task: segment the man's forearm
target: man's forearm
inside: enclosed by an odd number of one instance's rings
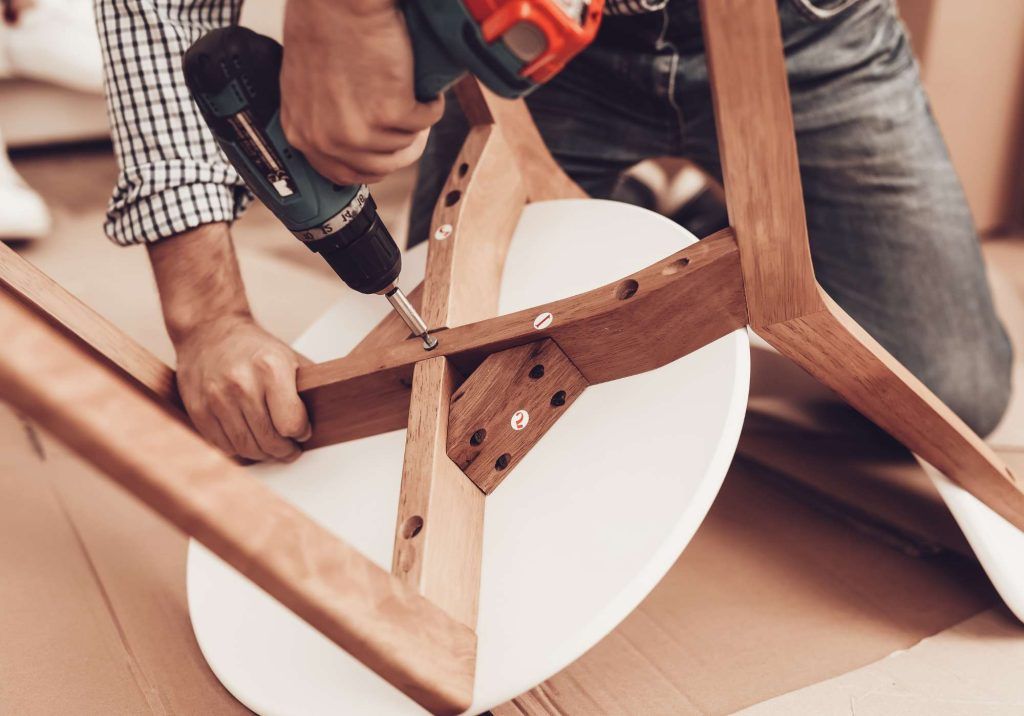
[[[251,314],[229,230],[225,223],[206,224],[193,230],[147,246],[160,295],[166,327],[172,341],[177,345],[198,327],[224,317],[249,318]]]

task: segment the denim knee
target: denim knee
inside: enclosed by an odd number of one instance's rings
[[[1005,413],[1011,395],[1013,350],[1005,334],[1001,339],[993,341],[980,355],[970,356],[959,355],[952,351],[936,358],[936,363],[924,371],[923,380],[934,393],[980,436],[985,437],[994,430]]]

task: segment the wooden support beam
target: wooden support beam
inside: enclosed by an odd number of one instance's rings
[[[48,276],[4,244],[0,243],[0,287],[16,298],[50,323],[66,333],[76,337],[99,358],[116,369],[170,409],[184,411],[177,390],[174,371],[166,364],[86,305]],[[179,417],[186,419],[181,411]]]
[[[491,354],[453,394],[448,432],[447,452],[452,461],[485,493],[490,494],[504,480],[571,405],[587,386],[586,380],[553,340],[547,339]]]
[[[471,128],[436,205],[429,234],[429,254],[425,279],[424,320],[432,330],[465,324],[491,317],[497,313],[500,282],[510,242],[526,199],[525,186],[521,179],[514,159],[501,131],[492,125],[479,125]]]
[[[757,329],[758,334],[824,384],[839,393],[856,409],[1016,526],[1024,531],[1024,487],[1001,458],[915,376],[894,358],[823,292],[824,309],[809,315]]]
[[[738,243],[750,323],[757,333],[843,397],[858,410],[1020,528],[1024,530],[1024,491],[1004,463],[946,406],[824,293],[814,281],[783,47],[776,3],[759,0],[701,0],[701,10],[729,216]]]
[[[524,101],[504,99],[491,92],[471,78],[467,78],[454,87],[462,109],[472,126],[483,125],[497,125],[512,150],[511,155],[526,188],[526,199],[531,202],[567,198],[587,198],[587,194],[568,176],[548,151]]]
[[[450,397],[461,378],[446,356],[434,350],[426,360],[421,349],[412,377],[408,416],[408,428],[392,572],[470,627],[476,626],[482,552],[484,496],[446,455]],[[524,185],[505,139],[483,108],[484,93],[473,80],[461,83],[471,128],[434,209],[421,312],[432,331],[494,316],[497,309],[500,286],[508,246],[526,198]]]
[[[393,573],[462,623],[472,628],[476,626],[481,563],[484,505],[484,495],[448,457],[445,450],[451,397],[460,377],[445,357],[435,357],[419,363],[415,367],[392,569]]]
[[[335,443],[401,427],[409,405],[409,393],[414,365],[426,357],[447,356],[464,376],[472,372],[490,353],[552,337],[591,385],[648,371],[669,363],[746,324],[745,307],[737,246],[728,228],[649,267],[616,282],[573,297],[510,314],[437,332],[438,346],[427,355],[417,341],[406,341],[385,347],[371,355],[359,354],[298,369],[298,388],[311,413],[315,432],[308,447]]]
[[[777,3],[767,0],[701,0],[701,12],[729,220],[739,244],[750,324],[755,328],[821,310],[811,259],[796,144],[778,14]]]
[[[0,398],[37,421],[69,447],[182,530],[199,541],[333,641],[426,708],[438,713],[460,713],[472,700],[476,640],[473,631],[335,537],[242,470],[166,412],[121,373],[100,362],[80,344],[34,314],[5,291],[0,291],[0,333],[5,339],[0,356]]]

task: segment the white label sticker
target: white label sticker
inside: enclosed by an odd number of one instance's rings
[[[510,423],[513,430],[518,431],[523,429],[529,424],[529,415],[526,410],[520,409],[513,414]]]
[[[450,237],[452,233],[453,229],[452,224],[444,224],[439,226],[435,232],[434,237],[437,240],[444,240]]]
[[[533,327],[538,330],[543,330],[552,324],[553,320],[553,315],[549,312],[543,312],[536,317],[533,322]]]

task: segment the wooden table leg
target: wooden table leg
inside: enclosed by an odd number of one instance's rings
[[[1016,526],[1024,530],[1024,494],[1018,481],[1005,463],[949,408],[826,295],[822,293],[825,309],[814,313],[756,329],[757,333],[778,350],[846,399],[852,406]]]
[[[459,713],[469,706],[472,697],[476,639],[474,632],[300,512],[203,440],[114,368],[100,361],[76,339],[62,333],[0,289],[0,333],[6,341],[0,355],[0,398],[35,420],[81,456],[186,533],[194,537],[238,571],[389,682],[428,709],[443,713]]]
[[[472,483],[446,453],[449,405],[459,377],[447,358],[440,356],[417,364],[414,375],[393,559],[392,573],[418,590],[425,597],[471,628],[476,626],[481,560],[485,494]]]

